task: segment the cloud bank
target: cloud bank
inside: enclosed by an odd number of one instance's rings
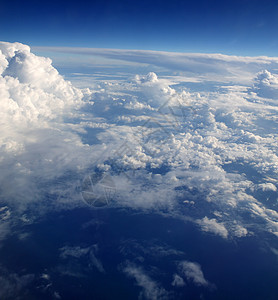
[[[267,231],[277,235],[277,214],[273,202],[266,203],[258,193],[277,192],[277,149],[277,74],[269,71],[261,71],[267,66],[274,70],[278,59],[265,57],[232,57],[215,54],[195,54],[161,53],[145,51],[78,49],[51,49],[71,53],[96,54],[128,61],[151,62],[155,65],[174,69],[179,64],[201,81],[200,74],[216,74],[217,80],[212,87],[203,80],[204,88],[199,91],[186,87],[186,75],[158,75],[153,72],[142,75],[135,74],[129,81],[104,80],[92,89],[78,89],[63,78],[51,64],[51,60],[31,54],[29,47],[18,43],[13,44],[1,42],[0,46],[1,142],[0,162],[4,171],[0,175],[2,199],[18,208],[30,203],[38,203],[43,194],[56,200],[52,203],[69,207],[83,204],[80,189],[91,189],[82,178],[92,178],[94,172],[101,172],[109,177],[117,191],[111,205],[149,211],[167,211],[170,215],[192,221],[203,231],[213,233],[223,238],[242,237],[256,229],[256,222],[251,223],[242,217],[247,212],[265,223]],[[241,74],[241,79],[245,79],[246,71],[249,79],[240,85],[228,85],[232,74]]]
[[[101,55],[110,58],[147,64],[156,71],[114,77],[100,76],[94,84],[80,90],[59,74],[49,59],[34,55],[28,46],[1,42],[0,47],[0,142],[0,201],[0,239],[3,243],[12,235],[22,241],[28,237],[29,232],[24,230],[40,223],[40,216],[53,211],[63,212],[82,207],[83,211],[95,213],[118,211],[144,216],[165,216],[182,224],[189,221],[193,231],[202,231],[202,239],[210,238],[212,243],[223,245],[241,245],[242,239],[257,236],[275,254],[278,231],[277,192],[278,183],[277,80],[277,58],[252,58],[205,54],[160,53],[149,51],[87,50],[88,54]],[[164,242],[157,238],[144,240],[132,235],[115,242],[115,265],[139,290],[139,297],[149,299],[166,299],[199,289],[210,292],[216,287],[211,283],[210,266],[196,262],[195,248],[180,247],[169,245],[169,231]],[[105,225],[102,219],[92,219],[82,225],[82,234],[76,229],[77,239],[63,242],[53,250],[59,261],[54,268],[38,273],[8,271],[0,266],[1,297],[13,297],[36,281],[53,297],[60,298],[59,290],[54,289],[54,277],[65,276],[79,280],[94,272],[101,278],[111,270],[105,259],[107,253],[103,249],[108,245],[96,236],[96,241],[80,243],[86,235]],[[68,49],[69,53],[83,53],[78,49]],[[100,210],[108,205],[109,210]]]
[[[76,55],[99,56],[105,58],[125,62],[129,62],[147,65],[173,71],[177,76],[179,72],[184,72],[193,75],[194,80],[201,81],[205,80],[210,81],[216,80],[219,81],[239,81],[244,82],[249,81],[256,73],[266,69],[270,70],[277,69],[278,65],[278,57],[265,57],[267,56],[255,57],[231,56],[222,54],[190,53],[178,53],[158,51],[140,50],[106,49],[64,47],[34,47],[33,50],[37,52],[47,52],[60,53]]]

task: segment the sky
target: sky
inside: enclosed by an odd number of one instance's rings
[[[33,46],[81,47],[156,50],[181,52],[218,53],[238,55],[260,55],[277,56],[278,40],[278,2],[273,0],[260,1],[256,0],[216,0],[207,1],[203,0],[189,1],[171,0],[173,1],[144,0],[136,1],[132,0],[76,1],[44,1],[26,0],[5,1],[1,0],[0,19],[0,41],[19,42]]]

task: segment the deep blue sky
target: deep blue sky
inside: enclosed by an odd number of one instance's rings
[[[13,42],[18,41],[34,46],[62,46],[108,48],[138,49],[176,51],[185,52],[218,52],[229,54],[278,56],[278,0],[223,0],[207,1],[201,0],[185,1],[171,0],[167,1],[159,0],[101,0],[88,2],[84,1],[44,1],[0,0],[0,40]]]

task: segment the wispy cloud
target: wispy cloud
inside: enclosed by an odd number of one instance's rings
[[[190,283],[190,281],[197,285],[202,286],[209,286],[210,283],[206,280],[199,264],[195,262],[185,261],[184,261],[179,264],[179,268],[181,272],[186,278]]]
[[[144,299],[149,299],[153,300],[160,299],[168,299],[168,294],[166,290],[161,287],[159,283],[158,283],[149,276],[143,268],[135,265],[131,263],[127,263],[127,264],[124,268],[123,266],[123,271],[127,276],[132,278],[135,279],[137,285],[141,287],[142,288],[142,292],[140,296]]]
[[[250,75],[265,69],[274,69],[278,67],[278,58],[274,57],[272,58],[263,56],[259,57],[232,56],[221,54],[213,54],[183,53],[156,51],[140,50],[105,49],[90,48],[56,47],[33,47],[33,51],[54,52],[58,52],[68,54],[79,54],[91,56],[97,56],[124,61],[133,62],[155,66],[178,72],[178,71],[191,73],[202,77],[206,74],[215,74],[219,75],[212,78],[220,81],[224,74],[228,80],[236,80],[236,76],[240,76],[241,80],[248,78],[250,81]]]
[[[93,245],[93,246],[82,248],[79,246],[72,246],[74,247],[65,246],[59,249],[60,251],[60,257],[63,259],[71,258],[75,258],[78,259],[82,257],[86,257],[89,263],[89,266],[93,266],[94,267],[101,273],[105,273],[105,271],[101,261],[96,257],[96,254],[98,249],[97,245]]]

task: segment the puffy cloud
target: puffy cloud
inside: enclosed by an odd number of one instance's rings
[[[206,217],[202,218],[204,219],[198,220],[197,221],[197,222],[201,227],[203,231],[214,233],[214,234],[219,235],[224,238],[227,238],[228,236],[228,232],[223,223],[219,223],[215,220],[217,219],[209,219]]]
[[[10,153],[22,153],[25,149],[26,144],[37,142],[39,143],[37,134],[39,129],[53,127],[57,130],[59,125],[54,123],[50,123],[50,121],[61,117],[74,107],[80,104],[84,94],[79,90],[73,87],[69,82],[65,81],[51,65],[51,60],[42,57],[38,57],[31,53],[29,47],[18,43],[13,44],[1,42],[0,45],[2,75],[0,75],[0,95],[1,99],[0,106],[0,119],[1,133],[0,140],[3,151]],[[45,131],[40,133],[44,135]]]
[[[185,283],[182,277],[181,278],[178,274],[174,274],[173,277],[172,285],[176,287],[181,287],[185,286]]]
[[[0,86],[1,104],[1,136],[0,161],[4,171],[0,175],[2,189],[1,196],[11,203],[16,199],[20,203],[38,201],[44,193],[49,193],[60,199],[54,203],[70,206],[81,201],[77,191],[87,171],[101,170],[111,177],[115,185],[116,195],[112,205],[167,212],[174,216],[182,216],[184,208],[199,212],[194,217],[202,230],[214,233],[226,238],[229,230],[232,235],[245,236],[248,225],[240,220],[232,220],[227,211],[233,211],[232,216],[239,215],[246,210],[254,214],[253,202],[264,212],[255,214],[266,221],[271,232],[276,232],[275,218],[257,198],[255,185],[262,189],[275,189],[274,185],[262,185],[260,178],[271,172],[274,178],[278,168],[276,107],[253,100],[258,96],[248,92],[248,86],[231,86],[231,74],[246,67],[249,79],[254,78],[254,73],[268,65],[272,70],[277,63],[276,58],[248,58],[217,55],[185,54],[142,52],[126,52],[105,50],[103,55],[111,55],[128,60],[154,60],[154,53],[159,56],[153,63],[163,66],[163,59],[167,59],[169,68],[185,59],[194,74],[195,82],[206,82],[210,78],[199,76],[204,71],[217,74],[219,83],[205,84],[199,92],[184,87],[189,78],[180,76],[159,76],[153,72],[133,77],[132,81],[116,80],[107,83],[107,78],[94,87],[94,91],[76,89],[52,67],[49,59],[35,56],[26,45],[1,43],[0,63],[1,67]],[[203,206],[219,211],[221,221],[207,218]],[[267,82],[274,88],[275,75],[266,74]],[[216,69],[212,66],[217,63]]]
[[[276,192],[277,191],[277,187],[272,183],[268,182],[269,183],[263,183],[258,185],[258,188],[262,190],[263,191],[272,191]]]
[[[70,82],[65,81],[63,78],[51,64],[51,59],[36,56],[30,52],[30,47],[23,45],[0,42],[0,51],[2,59],[1,64],[2,73],[0,78],[1,90],[1,117],[9,116],[12,120],[12,122],[19,121],[22,125],[27,122],[34,122],[38,121],[42,122],[46,119],[53,118],[61,114],[74,105],[80,104],[84,93],[73,87]],[[4,120],[7,122],[6,118]]]
[[[278,237],[278,217],[275,204],[259,196],[277,193],[278,144],[276,99],[263,99],[262,97],[275,97],[277,58],[249,58],[214,55],[159,53],[155,52],[103,51],[104,56],[135,61],[152,61],[151,69],[154,65],[172,70],[179,66],[180,74],[152,72],[142,75],[130,76],[129,81],[120,77],[107,82],[107,76],[92,85],[94,90],[79,90],[67,81],[52,67],[49,59],[38,57],[31,53],[28,45],[0,43],[0,118],[1,130],[0,139],[1,191],[0,196],[4,203],[0,209],[0,239],[4,240],[12,231],[13,223],[30,224],[46,209],[75,207],[85,205],[80,194],[86,187],[106,198],[105,189],[87,185],[88,179],[97,173],[111,179],[116,195],[108,203],[113,207],[138,209],[142,212],[153,212],[196,223],[202,231],[215,234],[224,238],[243,237],[260,230],[269,231]],[[106,271],[98,256],[98,248],[94,246],[81,247],[77,245],[61,247],[60,252],[61,262],[56,271],[73,276],[83,276],[80,260],[86,261],[88,269],[97,269],[101,274]],[[166,298],[170,294],[154,279],[155,274],[135,264],[127,263],[121,270],[142,289],[141,296],[149,299]],[[123,246],[121,254],[126,253],[137,262],[142,262],[146,256],[168,258],[174,255],[179,262],[184,253],[164,244],[131,241],[129,246]],[[198,263],[183,260],[169,282],[176,288],[192,283],[202,287],[211,286]],[[36,209],[26,210],[25,204],[35,205]],[[273,74],[269,72],[255,73],[267,67]],[[15,275],[14,283],[24,279]],[[257,75],[254,89],[251,81]],[[44,205],[43,209],[37,209],[39,205]]]
[[[135,77],[135,81],[140,84],[144,84],[149,85],[147,84],[158,82],[158,78],[156,74],[153,72],[148,73],[146,76],[142,76],[136,75]]]
[[[179,266],[180,272],[184,275],[189,282],[191,281],[195,284],[199,286],[207,286],[210,284],[209,283],[205,278],[200,265],[198,263],[194,262],[186,261],[184,261],[179,264]]]
[[[147,105],[151,105],[151,106],[160,108],[162,106],[166,103],[171,102],[176,99],[176,91],[168,85],[168,82],[164,80],[158,79],[157,75],[153,72],[151,72],[146,75],[136,75],[134,79],[134,80],[142,92],[145,94],[146,98]]]
[[[278,236],[278,214],[276,210],[270,209],[267,208],[258,202],[257,203],[253,202],[249,203],[248,204],[250,212],[257,216],[261,217],[265,221],[266,227],[269,231],[270,232],[277,236]]]
[[[238,237],[244,237],[248,234],[248,230],[242,226],[237,224],[233,229],[233,234]]]
[[[128,276],[135,279],[137,285],[141,287],[142,291],[141,296],[145,299],[168,299],[168,292],[160,286],[157,282],[152,279],[147,275],[145,270],[138,266],[130,263],[129,263],[123,268],[123,272]]]
[[[81,168],[81,155],[88,147],[82,144],[80,137],[72,131],[72,127],[64,122],[64,118],[72,117],[77,109],[84,105],[84,99],[91,93],[86,90],[82,91],[72,86],[70,82],[66,81],[51,64],[51,59],[37,56],[30,52],[30,47],[17,43],[10,43],[0,42],[0,67],[1,71],[0,80],[0,124],[1,128],[0,141],[0,160],[2,167],[0,178],[2,189],[0,197],[4,199],[9,199],[9,202],[19,201],[18,208],[26,202],[36,201],[40,197],[38,187],[34,182],[45,181],[62,176],[66,170]]]
[[[105,132],[99,134],[98,139],[107,145],[112,144],[115,151],[110,152],[113,166],[108,173],[113,177],[119,196],[117,200],[118,205],[147,209],[154,209],[158,211],[162,209],[177,210],[181,209],[176,200],[181,199],[184,204],[194,202],[200,213],[198,221],[202,228],[226,238],[229,230],[232,236],[244,237],[248,232],[244,224],[236,226],[231,221],[225,212],[233,209],[239,214],[247,208],[246,203],[256,203],[257,200],[251,192],[254,186],[253,178],[245,174],[243,169],[254,168],[258,174],[258,178],[271,169],[274,173],[278,160],[277,156],[273,150],[277,145],[277,133],[274,129],[270,135],[260,123],[261,118],[268,121],[275,120],[274,115],[276,111],[267,105],[252,102],[252,95],[247,94],[247,89],[226,89],[222,92],[200,93],[190,92],[182,88],[178,89],[175,85],[170,85],[169,79],[162,78],[152,74],[134,76],[135,80],[122,90],[129,89],[130,96],[129,101],[122,101],[121,96],[116,100],[111,98],[109,107],[117,108],[117,119],[110,119],[110,125]],[[203,201],[218,205],[223,217],[220,223],[214,219],[203,218],[205,213],[202,209]],[[115,174],[115,167],[123,172]],[[162,174],[155,174],[156,170],[161,170]],[[128,111],[120,109],[123,105]],[[102,98],[109,99],[109,90],[107,96]],[[144,185],[147,179],[149,185]],[[238,172],[237,168],[243,171]]]
[[[277,100],[278,94],[278,76],[277,74],[273,74],[267,70],[263,70],[257,74],[257,76],[255,79],[254,90],[259,96],[268,98],[272,98],[276,100]]]

